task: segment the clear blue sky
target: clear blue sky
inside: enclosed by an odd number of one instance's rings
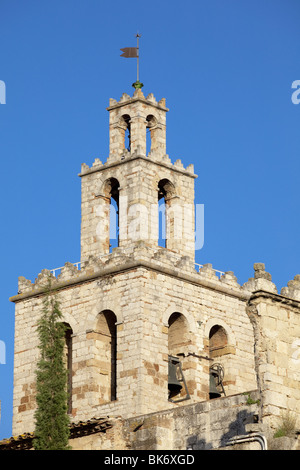
[[[6,364],[0,364],[0,391],[1,409],[0,439],[11,436],[13,373],[14,307],[7,298],[17,293],[17,278],[22,275],[33,281],[42,269],[62,266],[66,261],[75,262],[80,260],[80,179],[78,175],[82,162],[91,165],[96,156],[105,162],[108,155],[108,102],[110,97],[119,99],[123,92],[133,94],[132,84],[136,78],[136,60],[120,58],[120,48],[136,45],[135,33],[140,31],[140,77],[145,95],[152,92],[158,100],[165,97],[169,112],[167,116],[167,152],[173,162],[179,157],[185,165],[194,163],[196,174],[196,202],[205,206],[205,246],[195,254],[198,263],[212,263],[216,269],[233,271],[241,284],[253,275],[253,262],[264,262],[279,290],[300,271],[299,234],[300,106],[292,103],[292,82],[300,79],[299,45],[300,41],[300,4],[298,0],[176,0],[143,2],[116,0],[109,2],[98,0],[0,0],[0,79],[6,83],[6,105],[0,105],[0,148],[2,175],[1,194],[1,248],[0,340],[6,344]]]

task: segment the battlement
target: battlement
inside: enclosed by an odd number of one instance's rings
[[[287,283],[287,287],[283,287],[281,290],[281,295],[287,297],[300,301],[300,276],[299,274],[295,276],[293,280],[291,280]]]
[[[143,265],[148,266],[150,262],[152,267],[161,270],[178,275],[184,273],[194,277],[195,280],[207,280],[212,282],[220,285],[225,285],[240,289],[241,288],[232,272],[225,273],[221,271],[214,269],[211,264],[201,265],[192,262],[190,258],[186,256],[181,256],[176,253],[161,247],[154,249],[143,242],[139,241],[134,248],[130,247],[126,249],[122,249],[118,247],[113,249],[112,253],[98,257],[94,256],[89,256],[88,260],[82,263],[74,263],[66,262],[63,267],[52,269],[43,269],[38,275],[34,282],[31,281],[22,276],[18,280],[18,295],[25,294],[33,294],[47,287],[50,278],[53,288],[58,288],[69,283],[79,282],[83,280],[88,276],[105,275],[112,269],[121,271],[126,269],[134,263],[140,262]]]
[[[161,157],[159,153],[155,150],[151,150],[147,155],[143,154],[141,146],[139,146],[135,151],[131,152],[126,149],[123,150],[118,160],[108,158],[104,164],[99,158],[95,158],[95,159],[91,166],[87,165],[86,163],[82,163],[81,168],[81,173],[78,175],[81,177],[89,174],[107,169],[113,167],[117,164],[120,164],[137,159],[143,159],[157,164],[162,167],[165,167],[171,169],[180,173],[187,174],[195,178],[198,176],[194,172],[194,164],[189,164],[186,168],[180,159],[177,159],[173,164],[168,154]]]
[[[105,276],[113,272],[131,269],[140,265],[145,267],[164,272],[169,275],[175,275],[179,277],[183,274],[193,282],[202,283],[206,287],[247,299],[254,292],[263,291],[272,294],[278,294],[277,288],[271,279],[271,274],[265,271],[265,265],[261,263],[254,263],[254,276],[242,285],[238,283],[237,278],[232,271],[224,272],[214,268],[210,263],[202,265],[195,263],[187,256],[181,256],[176,253],[161,247],[154,249],[142,241],[139,241],[134,248],[123,249],[119,247],[113,249],[112,253],[98,257],[94,256],[89,256],[88,260],[82,263],[74,263],[66,262],[63,267],[52,269],[43,269],[38,275],[34,282],[22,276],[18,277],[18,295],[9,299],[14,301],[21,297],[32,296],[46,288],[50,278],[52,287],[58,289],[67,285],[82,282],[89,278]],[[293,280],[288,282],[288,286],[281,289],[280,295],[300,302],[300,275],[296,275]]]
[[[109,102],[109,106],[106,110],[110,111],[119,107],[130,104],[130,105],[138,101],[147,104],[147,105],[159,108],[166,112],[170,110],[166,106],[166,101],[164,97],[159,101],[157,101],[152,92],[145,97],[141,89],[136,89],[132,97],[126,93],[123,93],[119,101],[112,98],[110,98]]]

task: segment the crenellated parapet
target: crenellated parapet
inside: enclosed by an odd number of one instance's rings
[[[166,112],[169,110],[166,107],[166,102],[165,98],[161,98],[158,102],[153,93],[150,93],[145,97],[141,89],[136,89],[134,92],[133,97],[126,93],[123,93],[119,101],[110,97],[109,102],[109,107],[106,109],[109,111],[116,108],[125,106],[124,104],[128,105],[132,105],[133,103],[140,102],[144,103],[146,105],[150,105],[161,109]]]
[[[300,301],[300,276],[299,274],[295,276],[293,280],[291,280],[287,283],[287,287],[283,287],[281,290],[281,295]]]
[[[238,284],[237,279],[232,271],[222,272],[213,268],[211,264],[199,265],[195,265],[194,261],[188,256],[183,256],[177,253],[162,247],[154,248],[141,240],[134,245],[124,248],[118,247],[114,248],[111,253],[98,257],[91,254],[86,261],[82,262],[80,268],[78,263],[74,263],[66,262],[63,267],[52,270],[44,269],[38,275],[34,282],[27,279],[23,276],[19,277],[18,290],[18,296],[25,297],[41,293],[47,289],[50,282],[51,288],[58,290],[73,284],[84,282],[89,279],[103,276],[141,266],[177,276],[183,275],[188,277],[192,282],[201,283],[215,290],[234,292],[242,294],[245,288]]]
[[[198,176],[194,174],[194,165],[190,164],[185,167],[180,159],[177,159],[173,164],[170,157],[166,154],[162,156],[157,150],[150,150],[148,154],[149,155],[143,154],[141,146],[138,146],[135,150],[131,152],[127,149],[123,149],[118,159],[119,160],[108,158],[104,164],[99,158],[96,158],[90,167],[87,163],[82,163],[81,168],[81,172],[79,176],[84,176],[94,172],[101,171],[114,166],[118,163],[125,163],[137,159],[142,159],[153,162],[159,165],[179,172],[184,174],[186,173],[195,177]]]
[[[223,272],[213,268],[212,264],[198,265],[188,256],[183,256],[159,246],[155,249],[140,239],[134,247],[122,248],[114,248],[110,254],[98,257],[91,255],[79,267],[77,263],[66,262],[63,267],[54,270],[44,269],[38,274],[34,282],[21,275],[18,279],[18,295],[29,295],[45,290],[51,281],[51,288],[57,288],[85,280],[86,278],[106,275],[111,270],[115,271],[125,269],[139,263],[156,268],[179,274],[184,273],[199,282],[209,283],[211,287],[220,290],[224,289],[242,293],[248,296],[255,292],[262,291],[277,295],[277,287],[272,281],[271,274],[266,271],[263,263],[254,263],[254,276],[241,286],[238,282],[237,278],[232,271]],[[300,275],[296,275],[293,280],[289,281],[287,287],[282,288],[280,294],[290,299],[300,301]]]
[[[272,278],[271,274],[265,271],[265,267],[264,263],[254,263],[254,277],[250,278],[243,286],[244,289],[253,292],[262,290],[265,291],[276,294],[277,293],[277,289],[276,285],[272,282]]]

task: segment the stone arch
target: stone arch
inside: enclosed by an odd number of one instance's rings
[[[227,344],[235,347],[236,343],[235,337],[230,327],[227,323],[222,320],[218,318],[210,318],[206,323],[204,329],[204,334],[205,338],[209,339],[210,333],[212,329],[213,328],[217,326],[222,327],[225,332],[227,336]]]
[[[98,369],[97,380],[99,388],[99,404],[116,400],[117,386],[117,357],[116,353],[117,349],[117,339],[116,316],[112,310],[104,310],[98,313],[96,320],[94,332],[95,357],[94,364],[97,371]]]
[[[164,326],[168,327],[168,325],[169,319],[172,314],[172,313],[177,312],[181,313],[186,318],[188,326],[189,332],[193,333],[191,334],[196,334],[197,332],[196,324],[193,315],[185,309],[181,307],[179,309],[175,304],[171,304],[165,311],[162,317],[162,321],[164,325]]]
[[[164,198],[168,201],[171,198],[177,195],[176,192],[176,188],[174,183],[167,178],[161,178],[158,182],[158,200],[162,199],[160,198]]]
[[[173,312],[170,316],[168,322],[168,352],[169,356],[176,356],[186,353],[186,347],[190,342],[190,332],[188,326],[188,322],[185,316],[178,312]]]
[[[125,147],[130,153],[131,147],[131,118],[129,114],[123,114],[120,118],[119,123],[119,127],[121,131],[122,135],[122,142],[123,142],[122,146],[125,150]]]
[[[158,122],[156,117],[152,114],[149,114],[146,118],[146,154],[148,154],[151,150],[155,150],[157,146],[157,137],[156,133],[157,125]]]
[[[109,198],[113,197],[118,204],[119,196],[119,187],[120,185],[118,179],[114,177],[109,177],[103,182],[102,187],[102,191],[101,191],[104,197]]]
[[[94,329],[95,328],[95,324],[97,317],[98,313],[104,311],[113,311],[114,314],[116,318],[116,324],[120,324],[123,323],[123,316],[122,311],[117,301],[112,304],[109,302],[105,302],[107,301],[99,300],[91,311],[87,316],[86,323],[86,331],[89,331]]]
[[[72,335],[75,336],[78,334],[82,333],[82,323],[79,323],[74,316],[71,310],[69,314],[67,311],[65,311],[63,312],[62,323],[72,329]]]
[[[189,327],[189,323],[185,315],[177,311],[173,311],[168,319],[168,385],[169,395],[168,399],[172,401],[180,401],[189,399],[191,393],[193,394],[194,390],[195,380],[193,380],[194,369],[191,365],[190,355],[194,336]],[[186,358],[190,357],[186,362]]]
[[[104,243],[104,251],[107,253],[111,251],[111,248],[119,246],[119,191],[120,185],[119,180],[115,177],[108,177],[102,184],[99,203],[101,205],[97,210],[97,215],[99,215],[104,223],[100,224],[100,236]]]
[[[171,239],[173,239],[176,231],[175,227],[177,222],[174,208],[174,204],[176,193],[176,189],[174,184],[167,178],[163,178],[158,181],[158,233],[159,245],[166,248],[170,248]]]
[[[205,337],[204,341],[206,346],[206,353],[210,360],[210,368],[221,367],[222,373],[222,381],[223,387],[219,388],[219,392],[223,391],[227,394],[231,387],[235,385],[236,380],[236,376],[235,372],[236,368],[234,365],[236,358],[235,337],[230,327],[223,321],[217,318],[211,318],[206,324],[204,329]],[[214,373],[210,370],[209,382],[210,396],[213,397],[212,390],[213,377]]]

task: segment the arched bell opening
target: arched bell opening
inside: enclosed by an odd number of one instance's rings
[[[158,245],[168,249],[169,243],[170,238],[174,236],[174,212],[172,209],[172,199],[175,195],[175,188],[172,182],[167,179],[161,179],[158,184]]]
[[[119,245],[119,187],[119,183],[117,179],[112,177],[107,180],[104,185],[104,193],[105,199],[107,206],[106,210],[109,224],[108,228],[107,245],[107,252],[111,252],[113,248],[118,247]]]
[[[185,316],[175,311],[169,318],[168,327],[168,381],[169,401],[175,402],[182,401],[189,399],[190,397],[185,379],[181,361],[181,357],[184,357],[186,352],[186,347],[189,343],[188,324]]]
[[[223,393],[225,396],[225,392],[223,384],[224,376],[224,366],[218,362],[220,355],[217,353],[221,351],[228,345],[228,337],[226,331],[223,326],[219,325],[215,325],[210,329],[209,336],[209,354],[211,361],[211,365],[209,371],[209,399],[219,398]]]
[[[155,148],[155,130],[157,126],[157,119],[151,114],[146,117],[146,155],[152,150]]]
[[[126,114],[121,117],[121,126],[124,130],[124,148],[128,150],[130,153],[131,149],[131,119],[129,115],[127,114]]]

